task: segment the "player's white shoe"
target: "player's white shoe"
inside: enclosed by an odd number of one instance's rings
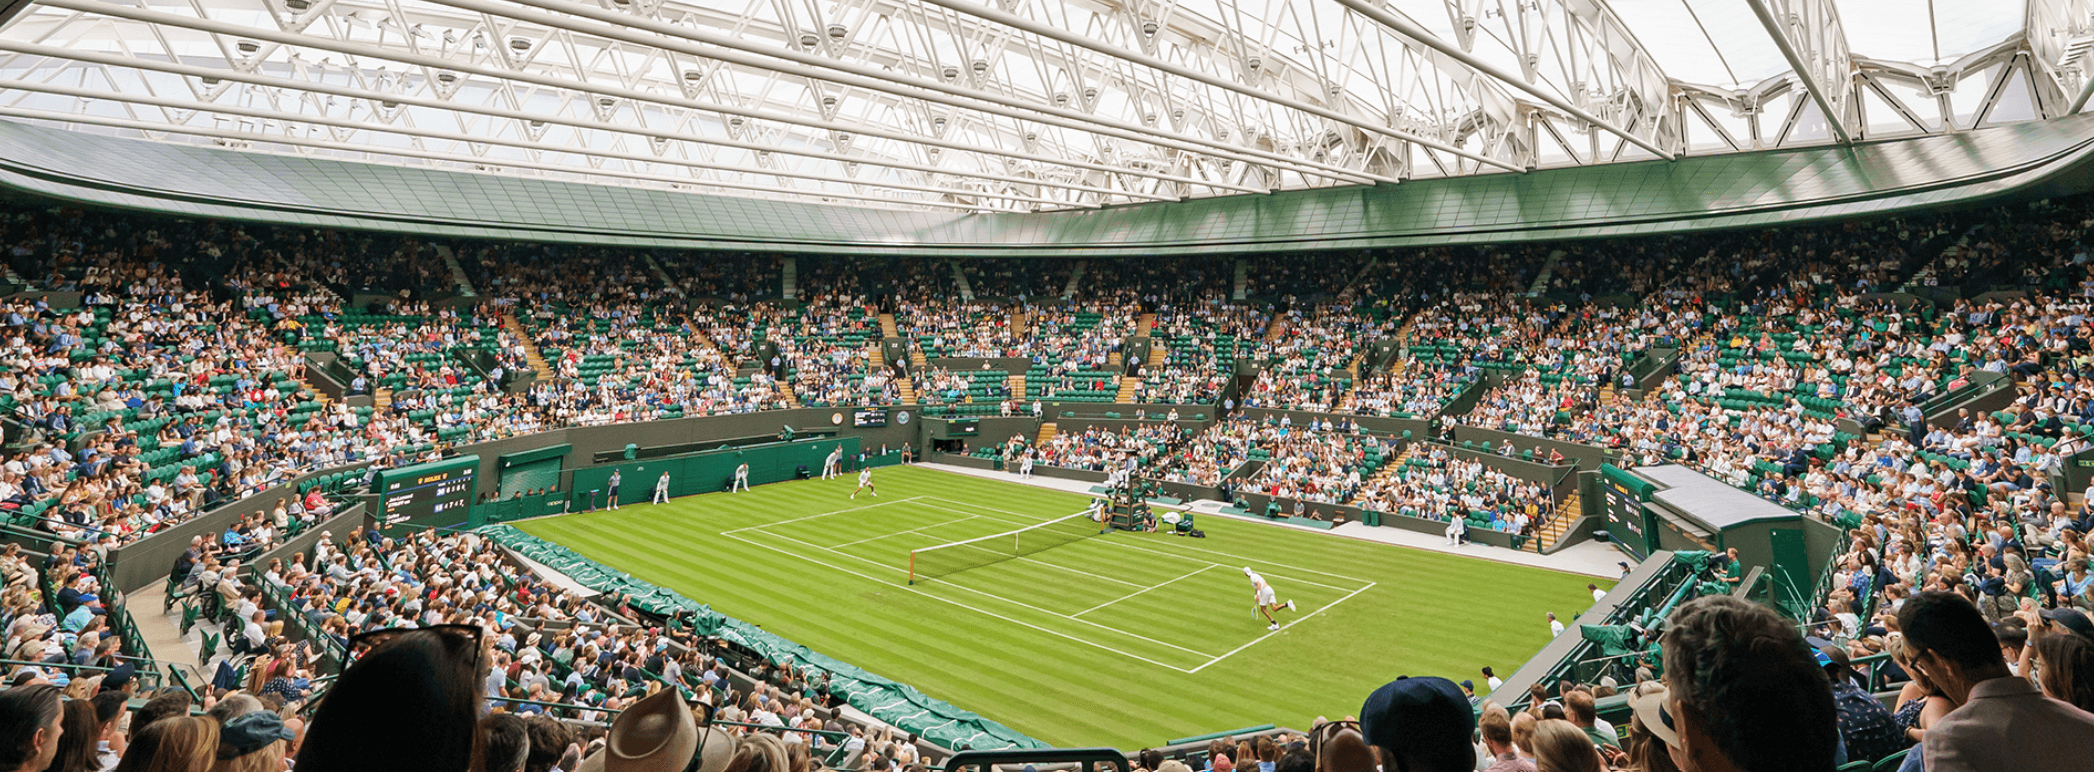
[[[1293,611],[1296,609],[1295,602],[1291,600],[1287,602],[1287,606],[1288,610]]]
[[[1274,623],[1269,625],[1267,629],[1270,631],[1276,631],[1279,629],[1279,625],[1276,623]]]

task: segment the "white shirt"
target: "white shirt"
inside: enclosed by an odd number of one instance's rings
[[[1502,679],[1495,676],[1492,676],[1487,679],[1488,688],[1494,693],[1503,683]]]
[[[1595,603],[1600,601],[1606,596],[1606,590],[1597,588],[1593,590],[1592,596]]]
[[[1552,636],[1560,636],[1566,629],[1564,624],[1559,620],[1551,619],[1549,624],[1551,630]]]
[[[862,485],[869,484],[871,475],[869,469],[865,469],[860,471],[859,478],[859,484]]]

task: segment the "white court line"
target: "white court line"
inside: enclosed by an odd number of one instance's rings
[[[1333,607],[1358,594],[1374,587],[1375,583],[1370,582],[1367,586],[1358,589],[1332,602],[1314,610],[1282,626],[1279,630],[1271,631],[1257,638],[1188,671],[1194,673],[1219,662],[1286,630]]]
[[[836,549],[885,539],[906,534],[917,533],[921,531],[976,519],[983,519],[978,516],[971,516],[925,526],[918,528],[890,533],[883,535],[835,545],[827,549]]]
[[[1213,657],[1211,654],[1155,639],[1149,638],[1112,627],[1082,620],[1070,615],[1035,606],[975,588],[941,579],[942,584],[1052,616],[1056,616],[1111,632],[1117,635],[1147,642],[1204,657]],[[827,548],[780,534],[765,532],[768,535],[886,569],[900,571],[907,570],[876,561]],[[923,592],[905,584],[894,584],[898,587],[909,587],[912,591]]]
[[[863,578],[870,581],[891,586],[1007,622],[1087,645],[1154,665],[1184,673],[1190,673],[1194,671],[1138,655],[1091,640],[1015,619],[948,598],[926,592],[904,584],[895,583],[820,560],[808,555],[753,541],[738,535],[734,532],[724,532],[720,535],[755,546]]]
[[[722,535],[737,533],[742,531],[762,529],[772,526],[786,524],[825,517],[833,515],[869,509],[894,504],[906,503],[923,499],[929,497],[923,496],[917,496],[827,512],[740,528],[722,532]]]
[[[1296,566],[1194,547],[1188,545],[1180,548],[1191,551],[1234,558],[1242,562],[1236,565],[1248,564],[1270,566],[1371,585],[1369,581],[1353,577]],[[1116,546],[1184,560],[1191,562],[1201,562],[1201,559],[1115,541],[1110,541]],[[1295,576],[1289,576],[1270,571],[1265,571],[1272,576],[1322,588],[1349,592],[1355,588],[1320,583]],[[980,505],[926,496],[931,500],[1026,518],[1025,514]],[[1225,566],[1210,560],[1205,560],[1211,566]],[[965,513],[966,510],[946,509],[956,513]]]
[[[1190,577],[1217,566],[1209,565],[1183,575],[1106,602],[1077,613],[1072,616],[1079,616],[1123,601]]]
[[[1027,557],[1020,556],[1011,558],[1018,562],[1024,562],[1053,568],[1089,577],[1134,587],[1142,587],[1146,585],[1119,578],[1093,573],[1071,567]],[[964,510],[929,505],[922,505],[928,508],[958,514],[969,514]],[[1008,523],[1015,522],[1010,520],[982,515],[973,515],[976,518]]]

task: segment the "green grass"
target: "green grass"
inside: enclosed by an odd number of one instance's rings
[[[1507,675],[1548,641],[1546,610],[1566,619],[1590,606],[1589,577],[1215,517],[1198,518],[1205,540],[1157,534],[1110,533],[916,584],[908,585],[908,550],[1007,530],[1083,510],[1087,496],[916,468],[876,471],[881,497],[847,500],[856,478],[774,484],[743,493],[699,495],[664,504],[522,522],[523,529],[812,648],[1057,745],[1138,748],[1181,737],[1266,723],[1306,727],[1314,717],[1354,715],[1369,691],[1401,674],[1477,679],[1482,665]],[[1259,570],[1299,611],[1280,613],[1283,630],[1270,635],[1253,611],[1244,564]]]

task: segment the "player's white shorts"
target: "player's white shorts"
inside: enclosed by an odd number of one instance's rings
[[[1271,606],[1277,604],[1275,592],[1269,585],[1258,591],[1256,601],[1261,606]]]

